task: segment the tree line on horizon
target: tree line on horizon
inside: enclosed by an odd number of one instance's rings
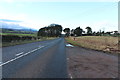
[[[57,24],[50,24],[50,25],[39,29],[38,34],[36,35],[43,37],[60,37],[62,34],[62,30],[65,34],[65,37],[74,36],[106,36],[107,35],[112,36],[116,36],[120,35],[120,33],[117,32],[119,31],[113,31],[109,32],[101,31],[101,30],[97,32],[93,31],[92,32],[92,28],[88,26],[84,29],[87,29],[87,32],[86,32],[81,28],[79,27],[81,26],[77,27],[75,28],[77,29],[73,29],[67,28],[63,29],[61,25]]]
[[[82,28],[79,27],[81,26],[78,27],[75,29],[70,30],[70,28],[66,28],[63,30],[65,33],[66,38],[67,37],[70,36],[119,36],[120,34],[120,33],[117,32],[119,31],[112,31],[108,32],[102,31],[101,30],[97,32],[93,31],[92,32],[92,28],[88,26],[89,27],[84,28],[88,30],[87,31],[86,33]]]
[[[52,24],[50,25],[39,29],[38,34],[38,36],[45,37],[57,37],[61,36],[62,32],[62,26],[58,24]]]

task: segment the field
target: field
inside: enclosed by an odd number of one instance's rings
[[[1,33],[1,35],[11,35],[24,36],[37,36],[37,34],[27,34],[15,33]]]
[[[24,33],[24,34],[23,33],[0,33],[0,34],[3,38],[2,38],[2,43],[0,43],[0,47],[14,46],[14,45],[25,44],[25,43],[37,42],[37,41],[50,40],[50,39],[54,39],[55,37],[37,37],[37,33],[34,33],[34,34],[27,34],[27,33]],[[5,38],[3,36],[6,36]],[[11,36],[10,38],[9,36]],[[16,38],[16,36],[18,37]],[[21,38],[20,40],[19,38]],[[28,38],[30,38],[29,40]],[[23,40],[22,37],[23,37]],[[6,40],[6,39],[8,39]],[[7,38],[8,37],[8,38]],[[4,39],[3,39],[4,38]],[[3,41],[4,40],[4,41]]]
[[[40,41],[48,40],[55,39],[55,37],[49,37],[51,38],[43,37],[41,39],[33,40],[28,40],[20,41],[8,42],[2,42],[2,44],[0,44],[0,47],[4,47],[17,45],[29,43]]]
[[[66,38],[66,40],[67,42],[72,44],[75,45],[82,47],[89,48],[91,49],[103,51],[113,53],[120,53],[119,49],[118,48],[118,37],[104,36],[83,36],[81,37],[72,37]]]

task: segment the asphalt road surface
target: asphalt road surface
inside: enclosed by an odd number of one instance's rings
[[[67,68],[67,64],[65,51],[65,47],[64,38],[57,38],[57,39],[45,41],[43,41],[31,43],[19,45],[7,47],[4,47],[2,50],[2,62],[0,62],[0,66],[2,66],[2,77],[5,78],[66,78],[68,77]]]

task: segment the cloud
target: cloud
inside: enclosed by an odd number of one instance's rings
[[[118,23],[116,22],[106,21],[103,21],[99,22],[95,22],[97,23],[93,25],[96,32],[98,30],[109,31],[118,30]]]
[[[16,20],[4,19],[0,19],[0,21],[5,22],[24,22],[22,21]]]
[[[5,22],[0,22],[0,28],[4,28],[13,29],[27,29],[27,27],[22,26],[18,24],[9,23],[9,24]]]

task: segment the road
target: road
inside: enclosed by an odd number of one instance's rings
[[[1,61],[0,66],[2,66],[2,77],[5,78],[66,78],[68,77],[67,68],[67,64],[65,51],[65,47],[64,38],[57,38],[57,39],[45,41],[43,41],[31,43],[19,45],[7,47],[4,47],[2,50],[2,63]]]
[[[118,67],[118,57],[116,53],[116,55],[114,54],[115,55],[108,53],[104,53],[101,51],[97,51],[89,49],[76,46],[72,47],[66,47],[66,52],[68,63],[68,71],[69,75],[73,78],[110,78],[113,80],[112,78],[117,78],[118,78],[118,77],[120,74],[118,70],[119,70]],[[119,80],[120,79],[115,79],[115,80]],[[96,80],[98,79],[94,79]]]

